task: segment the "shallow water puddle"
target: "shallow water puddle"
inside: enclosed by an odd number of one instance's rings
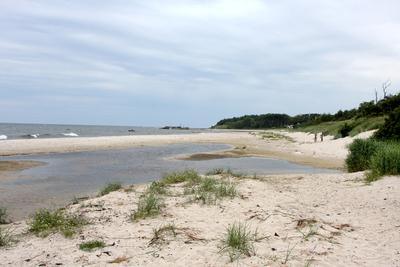
[[[339,173],[340,171],[321,169],[295,164],[280,160],[260,158],[230,158],[199,161],[182,161],[169,159],[180,155],[220,151],[232,149],[232,146],[216,144],[176,144],[167,146],[149,147],[140,147],[87,151],[7,157],[7,160],[30,160],[48,162],[49,164],[22,171],[19,175],[29,175],[35,177],[0,182],[0,203],[7,207],[14,219],[25,218],[34,208],[38,204],[53,202],[57,204],[64,205],[71,202],[72,198],[87,195],[94,195],[109,181],[122,181],[126,185],[142,183],[160,180],[162,172],[170,172],[174,170],[194,169],[203,174],[212,169],[221,167],[225,169],[229,168],[235,173],[244,173],[249,175],[286,174],[299,173],[303,174],[322,173]]]

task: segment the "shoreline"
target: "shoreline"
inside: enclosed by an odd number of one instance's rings
[[[165,196],[161,214],[133,221],[128,215],[138,210],[139,203],[148,192],[149,184],[136,184],[102,196],[97,196],[66,206],[65,210],[87,215],[91,220],[91,224],[82,227],[73,237],[66,238],[59,232],[52,232],[46,237],[39,237],[32,234],[18,235],[19,242],[6,247],[0,247],[0,258],[6,266],[84,266],[88,265],[101,266],[117,263],[121,266],[265,266],[347,266],[397,266],[399,262],[400,226],[399,196],[400,181],[399,176],[384,177],[368,186],[363,183],[364,173],[262,175],[255,177],[236,177],[230,174],[212,175],[208,178],[225,181],[237,187],[236,196],[219,199],[213,204],[203,204],[199,201],[188,202],[185,192],[187,183],[179,183],[165,186],[169,193]],[[308,158],[310,163],[319,159],[343,162],[347,154],[346,145],[355,138],[332,139],[326,136],[326,141],[314,143],[312,135],[274,131],[264,138],[257,132],[216,136],[191,138],[182,137],[174,142],[214,142],[234,145],[236,149],[222,152],[197,154],[178,157],[187,160],[197,160],[223,156],[260,155],[275,154],[279,156],[292,156],[299,161]],[[238,260],[231,262],[228,253],[221,253],[222,241],[228,227],[238,223],[244,223],[252,233],[250,243],[254,251],[240,256]],[[79,249],[80,244],[96,240],[104,241],[105,247],[88,252]],[[10,227],[17,235],[26,232],[26,222],[21,221],[0,227]],[[372,133],[362,133],[359,138],[367,137]],[[136,141],[138,146],[152,143],[141,142]],[[70,143],[66,149],[71,149]]]
[[[14,156],[35,154],[58,153],[93,150],[111,149],[131,147],[152,146],[159,146],[183,143],[211,143],[233,145],[236,149],[224,151],[181,156],[174,158],[180,160],[207,160],[221,158],[258,157],[285,160],[294,163],[319,168],[339,170],[345,170],[344,161],[347,154],[346,145],[355,138],[346,138],[335,140],[327,135],[324,142],[313,143],[313,135],[300,132],[274,131],[233,131],[231,132],[217,132],[194,134],[164,135],[121,136],[105,137],[92,137],[19,140],[8,140],[0,142],[0,160],[6,160],[10,156]],[[3,166],[0,175],[4,175],[8,173],[16,173],[25,168],[35,167],[31,162],[25,162],[20,161],[19,164],[8,164]],[[263,137],[265,132],[272,133],[272,138]],[[331,146],[339,147],[333,152]],[[363,133],[368,137],[369,133]]]

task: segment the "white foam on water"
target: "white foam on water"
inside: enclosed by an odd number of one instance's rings
[[[0,140],[4,140],[8,138],[7,135],[0,135]]]
[[[70,133],[61,133],[62,135],[67,136],[74,137],[78,137],[78,135],[72,132]]]

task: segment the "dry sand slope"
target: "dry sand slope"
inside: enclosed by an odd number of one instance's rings
[[[400,211],[399,176],[387,177],[368,186],[361,182],[364,173],[341,174],[277,175],[242,178],[225,175],[216,176],[237,185],[237,197],[218,200],[215,204],[205,205],[198,202],[186,203],[187,196],[183,195],[184,184],[177,184],[168,188],[170,195],[166,197],[162,214],[152,218],[143,219],[133,222],[128,217],[137,207],[139,198],[149,185],[136,185],[129,193],[122,190],[97,198],[86,200],[79,204],[69,206],[68,209],[81,211],[92,219],[92,224],[83,227],[80,233],[67,240],[57,232],[45,238],[28,235],[20,236],[20,242],[10,247],[0,249],[0,266],[110,266],[114,263],[120,266],[344,266],[400,266]],[[299,161],[310,162],[318,158],[326,162],[331,160],[342,164],[346,154],[345,144],[351,142],[351,138],[313,143],[313,136],[300,133],[287,134],[297,141],[291,142],[284,140],[275,141],[246,133],[238,133],[234,142],[224,142],[207,137],[209,142],[231,143],[238,146],[237,154],[252,150],[247,154],[261,155],[262,149],[279,152],[278,156],[287,155],[298,156]],[[222,245],[221,240],[228,226],[238,222],[245,223],[253,234],[257,231],[257,237],[252,236],[250,242],[254,249],[249,255],[242,255],[237,261],[231,262],[228,255],[220,252]],[[86,253],[78,249],[78,244],[93,240],[103,240],[107,247]],[[10,226],[18,233],[24,230],[24,222],[18,222]],[[160,233],[159,239],[155,239],[154,232],[158,229]],[[175,225],[175,231],[168,231],[170,225]]]

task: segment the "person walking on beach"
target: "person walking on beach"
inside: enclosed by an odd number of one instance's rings
[[[320,138],[321,138],[321,142],[323,142],[323,133],[321,133]]]

